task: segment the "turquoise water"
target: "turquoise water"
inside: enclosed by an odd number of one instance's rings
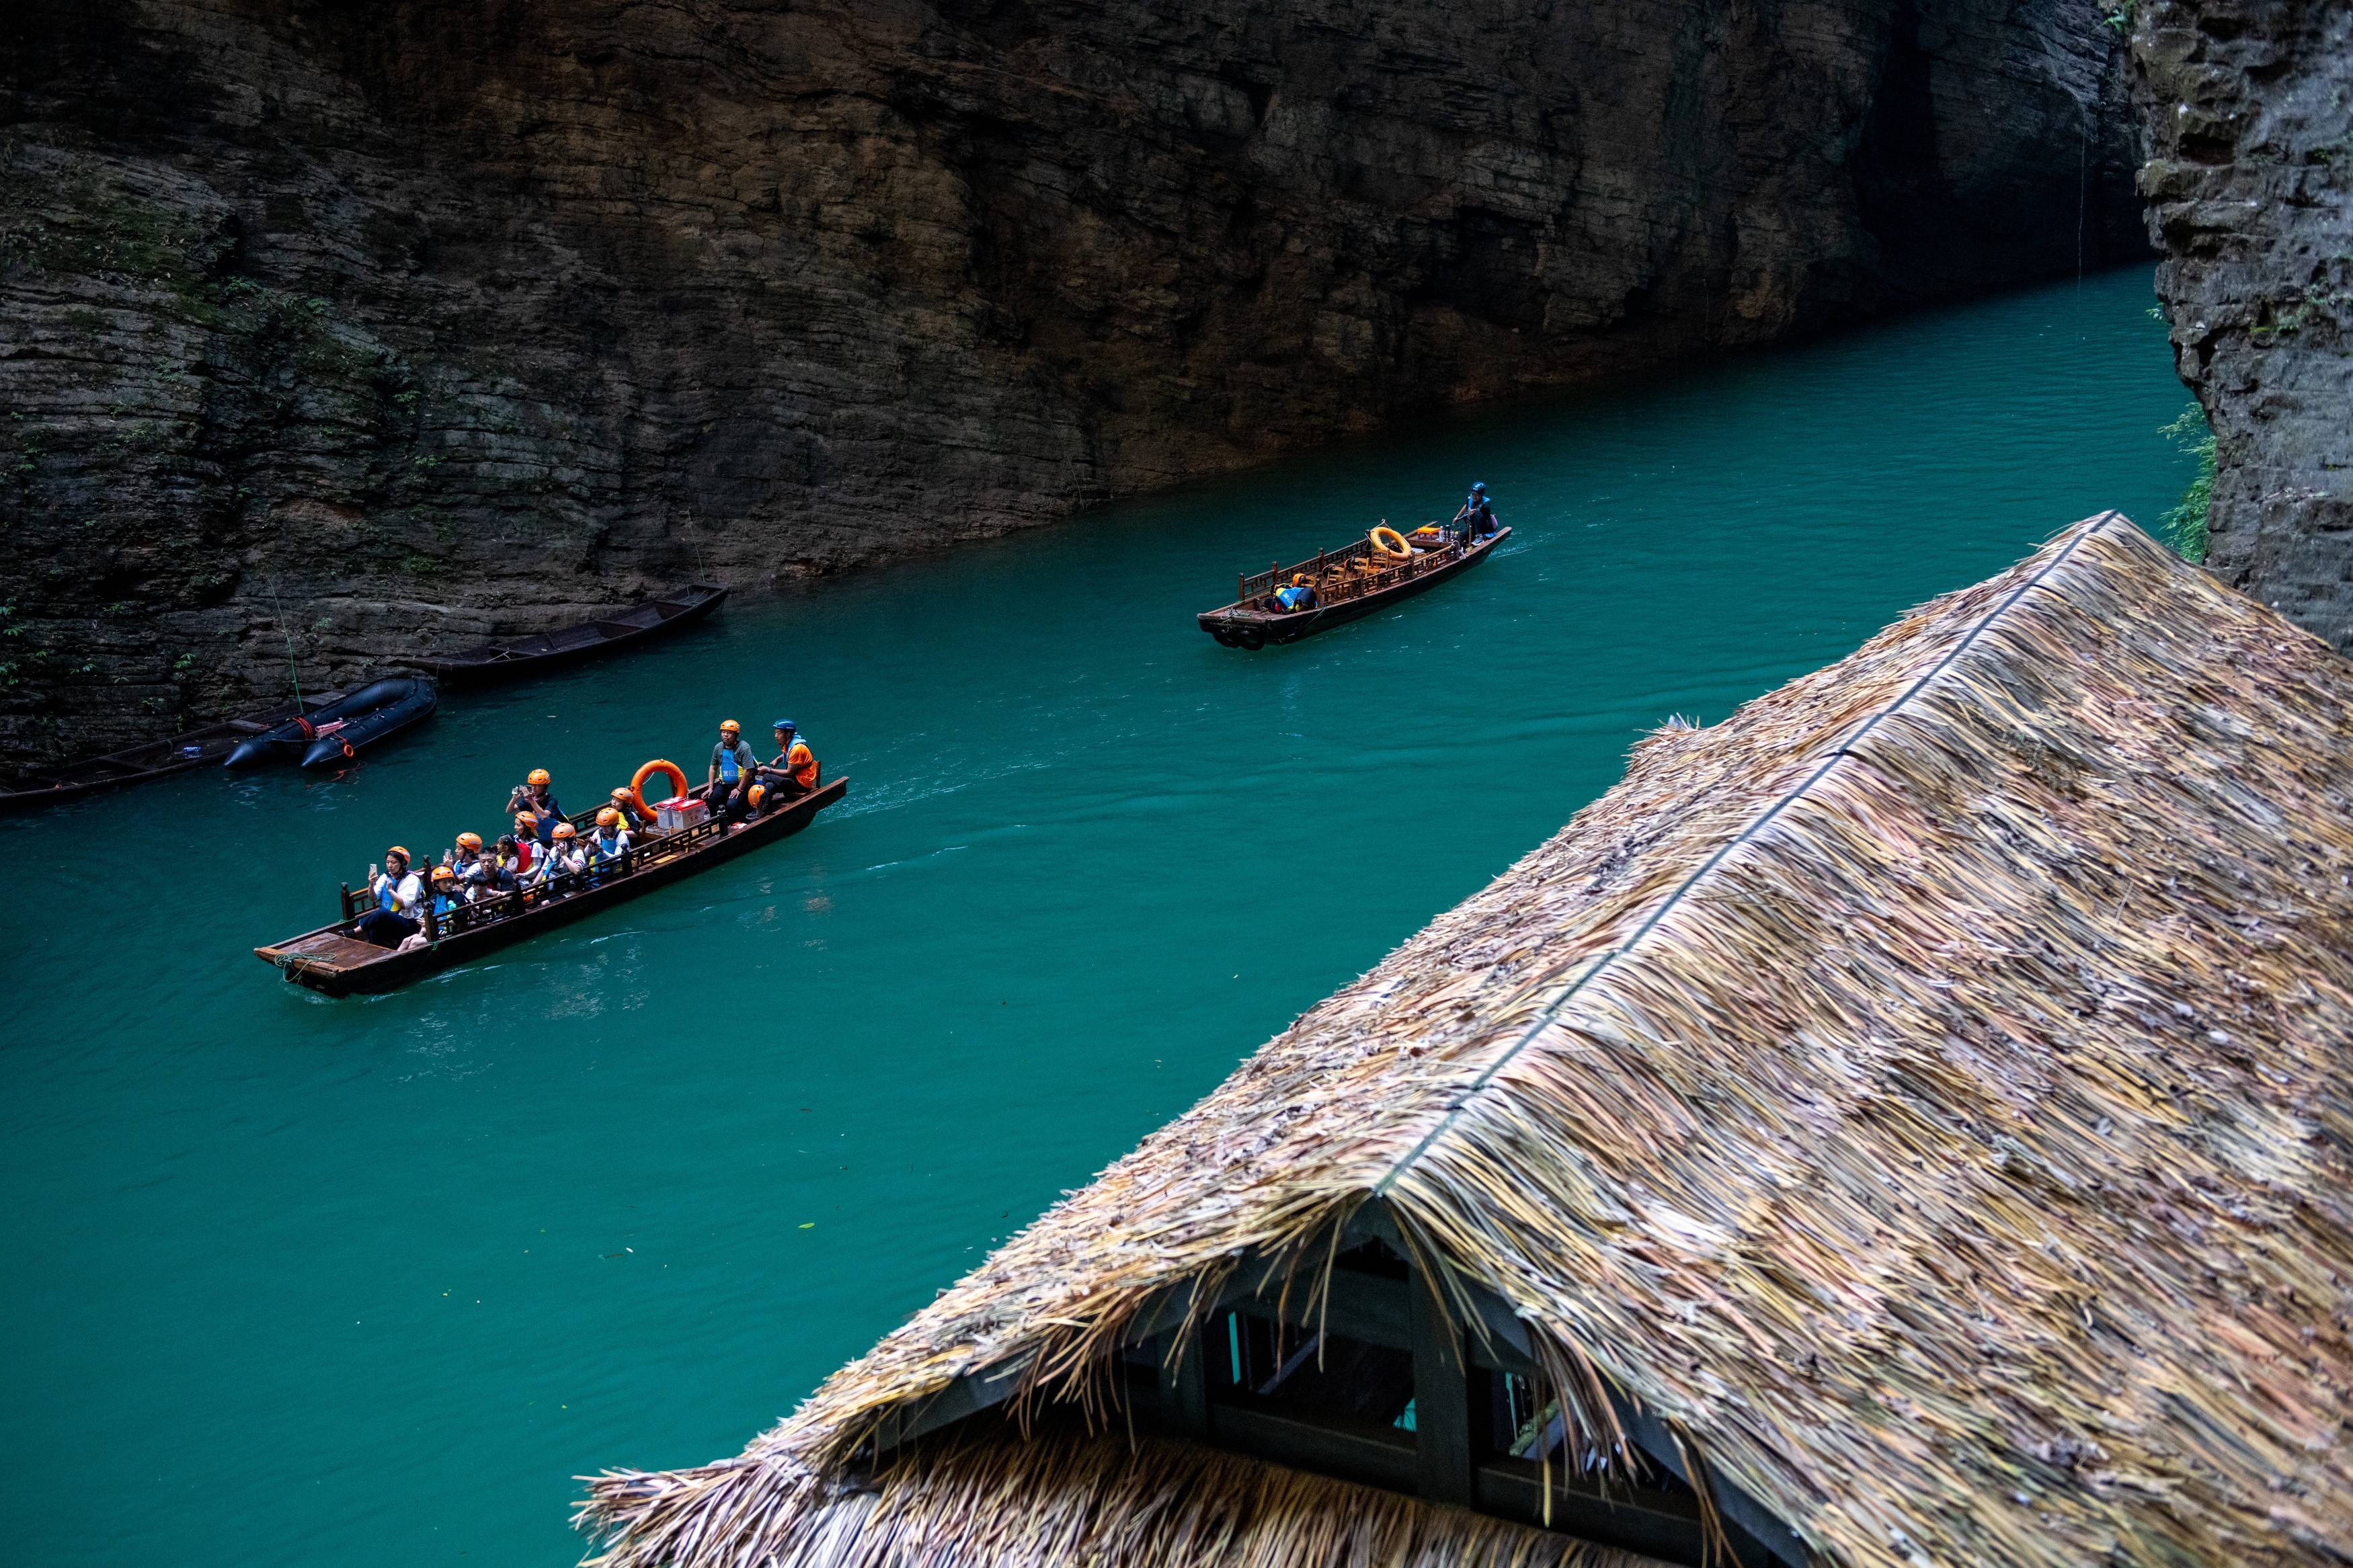
[[[12,1562],[65,1565],[568,1563],[573,1475],[611,1464],[672,1466],[726,1456],[1004,1236],[1206,1090],[1267,1037],[1535,844],[1617,777],[1629,742],[1674,711],[1702,719],[1842,654],[1915,602],[1995,572],[2067,521],[2110,505],[2152,522],[2191,475],[2157,430],[2185,404],[2138,268],[1580,400],[1454,419],[782,599],[741,603],[655,653],[504,691],[453,697],[434,724],[342,778],[206,774],[0,826],[0,874],[16,915],[0,967],[14,1015],[0,1044],[0,1187],[14,1222],[0,1290],[0,1488]],[[282,984],[247,950],[330,918],[334,888],[395,838],[419,848],[494,823],[511,782],[543,764],[576,809],[652,754],[700,764],[721,716],[761,731],[781,712],[799,721],[852,795],[806,835],[564,932],[386,998],[333,1004]],[[1446,516],[1474,477],[1519,531],[1493,562],[1410,605],[1285,650],[1227,651],[1189,618],[1229,595],[1234,571],[1342,543],[1372,522]]]

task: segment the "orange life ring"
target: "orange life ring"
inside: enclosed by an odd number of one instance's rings
[[[649,778],[658,773],[666,774],[672,784],[672,797],[682,797],[687,794],[689,786],[687,778],[682,769],[673,763],[659,759],[647,762],[635,773],[630,784],[630,793],[638,810],[650,817],[654,814],[642,795],[642,786]]]
[[[1394,559],[1410,559],[1413,552],[1404,537],[1395,530],[1384,525],[1370,531],[1368,540],[1377,551]],[[1383,542],[1385,537],[1395,542],[1394,547]]]

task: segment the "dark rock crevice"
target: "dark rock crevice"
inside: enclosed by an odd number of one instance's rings
[[[352,679],[388,654],[543,624],[690,575],[757,585],[1062,516],[1085,503],[1230,468],[1437,405],[1530,393],[2140,253],[2117,39],[2084,3],[1394,4],[1161,7],[1117,0],[861,7],[761,0],[649,8],[586,0],[26,0],[0,17],[0,748],[18,755],[82,750],[97,718],[143,734],[280,694],[290,634],[307,682]]]
[[[2147,130],[2149,159],[2139,177],[2153,235],[2165,253],[2157,273],[2179,371],[2205,409],[2217,446],[2207,563],[2218,575],[2353,653],[2353,8],[2322,0],[2144,0],[2134,14],[2131,58]]]

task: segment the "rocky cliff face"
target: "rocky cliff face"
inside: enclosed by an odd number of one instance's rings
[[[2153,232],[2167,255],[2158,272],[2179,370],[2205,408],[2218,442],[2208,562],[2218,574],[2353,653],[2353,9],[2339,0],[2145,0],[2133,15],[2132,52],[2152,155],[2140,178]]]
[[[1223,0],[1174,8],[1135,0],[21,0],[0,16],[0,751],[81,750],[98,716],[141,734],[283,692],[290,636],[309,683],[350,679],[385,656],[550,623],[654,584],[702,576],[749,585],[1018,525],[1439,405],[1560,384],[1696,352],[1768,342],[1899,305],[2113,260],[2141,247],[2120,47],[2084,0]]]

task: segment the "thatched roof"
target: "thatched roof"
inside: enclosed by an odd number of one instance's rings
[[[994,1377],[1043,1401],[1081,1389],[1124,1333],[1242,1258],[1297,1248],[1377,1195],[1415,1249],[1507,1303],[1535,1343],[1670,1425],[1704,1464],[1833,1563],[2324,1562],[2353,1554],[2346,1281],[2353,1277],[2353,664],[2106,515],[2076,526],[2008,574],[1924,606],[1841,663],[1771,692],[1710,729],[1666,729],[1637,745],[1625,780],[1544,846],[1268,1045],[1211,1095],[1039,1219],[734,1459],[690,1471],[599,1478],[583,1522],[610,1534],[612,1568],[786,1562],[898,1564],[959,1496],[964,1562],[1279,1563],[1293,1555],[1219,1542],[1174,1551],[1136,1478],[1113,1486],[1125,1441],[938,1451],[846,1498],[833,1485],[884,1413]],[[1487,1556],[1541,1535],[1394,1498],[1392,1531],[1487,1530]],[[1297,1485],[1289,1529],[1366,1510],[1246,1461],[1221,1459],[1231,1487]]]

